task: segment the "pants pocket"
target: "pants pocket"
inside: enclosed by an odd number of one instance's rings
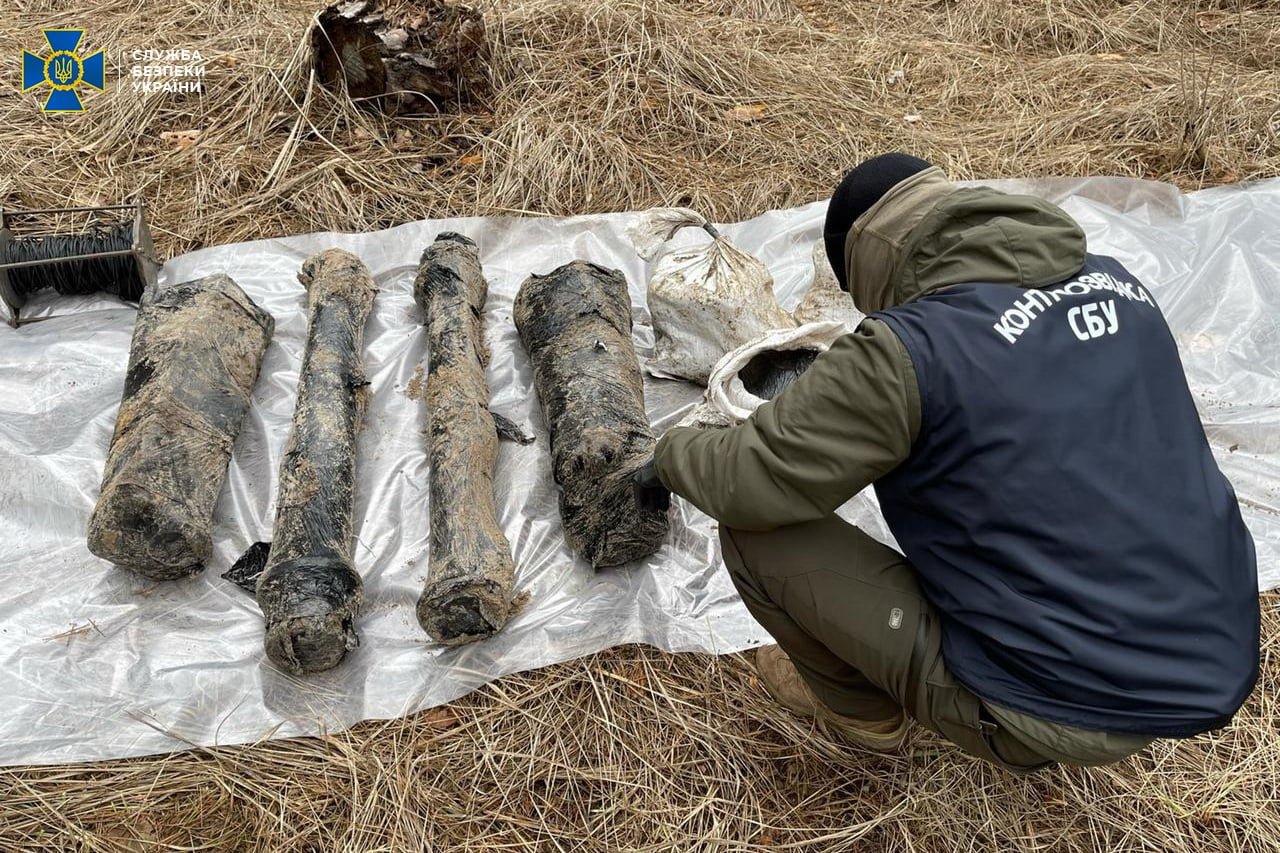
[[[997,763],[1004,764],[993,747],[978,715],[978,701],[973,695],[957,684],[930,680],[926,684],[926,713],[916,717],[920,723],[973,756]]]
[[[979,699],[979,723],[984,738],[996,761],[1011,772],[1021,775],[1046,767],[1054,763],[1020,741],[1010,732],[1002,727]]]

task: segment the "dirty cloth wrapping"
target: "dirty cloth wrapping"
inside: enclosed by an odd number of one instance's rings
[[[511,315],[512,301],[523,278],[580,257],[625,271],[636,308],[635,340],[642,360],[653,352],[643,289],[652,269],[637,258],[625,230],[635,213],[569,218],[492,218],[426,221],[363,235],[320,234],[206,249],[171,260],[162,275],[168,283],[225,271],[276,318],[277,326],[216,512],[213,557],[202,575],[158,586],[95,558],[85,548],[85,527],[97,493],[124,377],[134,311],[110,297],[36,298],[23,316],[58,316],[0,334],[0,541],[5,543],[5,580],[0,586],[0,694],[7,698],[0,720],[0,762],[9,764],[101,759],[331,731],[365,718],[390,718],[451,700],[501,675],[575,658],[619,643],[642,642],[668,649],[727,653],[763,643],[767,635],[749,618],[721,567],[713,523],[682,501],[675,501],[667,543],[641,563],[597,573],[570,553],[562,538],[545,429]],[[1280,180],[1182,195],[1169,185],[1096,177],[996,185],[1048,196],[1080,219],[1094,251],[1116,255],[1148,284],[1171,322],[1216,456],[1235,487],[1257,545],[1263,588],[1280,582]],[[372,393],[358,447],[355,562],[366,583],[361,646],[333,671],[295,680],[266,663],[261,646],[262,618],[252,598],[219,576],[252,541],[269,538],[280,457],[287,437],[306,329],[306,295],[295,276],[305,256],[332,245],[360,254],[382,289],[367,328],[365,362]],[[428,563],[427,471],[421,403],[405,395],[427,340],[410,291],[419,256],[439,232],[452,230],[476,239],[491,288],[486,315],[492,407],[537,432],[534,446],[501,443],[495,485],[499,520],[512,544],[518,587],[531,597],[499,636],[456,650],[432,645],[415,622],[414,607]],[[825,204],[820,202],[724,227],[724,234],[770,267],[783,307],[794,307],[811,275],[810,249],[821,230]],[[658,434],[687,414],[701,390],[688,383],[647,378],[645,402]],[[841,511],[877,538],[889,540],[868,490]]]

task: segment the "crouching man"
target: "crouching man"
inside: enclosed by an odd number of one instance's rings
[[[1021,773],[1051,764],[1094,765],[1122,760],[1157,738],[1184,738],[1228,724],[1258,676],[1259,616],[1254,548],[1231,487],[1214,461],[1183,373],[1173,338],[1147,286],[1113,258],[1088,254],[1084,232],[1063,210],[1041,199],[952,185],[939,169],[913,157],[890,153],[850,171],[833,196],[823,236],[837,279],[868,318],[820,357],[800,379],[738,427],[721,430],[672,429],[659,441],[648,487],[669,489],[719,521],[724,561],[748,609],[778,643],[756,654],[760,678],[778,703],[869,749],[891,750],[901,745],[910,717],[972,754]],[[871,483],[902,554],[837,518],[835,510]]]

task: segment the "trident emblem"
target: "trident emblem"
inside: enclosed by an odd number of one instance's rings
[[[76,90],[81,84],[100,90],[104,89],[104,52],[100,51],[82,58],[77,50],[83,35],[83,30],[44,30],[43,34],[52,52],[46,59],[24,50],[23,63],[23,92],[48,82],[52,90],[42,109],[47,112],[77,112],[85,109]]]

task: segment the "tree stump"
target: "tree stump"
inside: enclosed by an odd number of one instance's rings
[[[416,0],[408,4],[398,4],[396,16],[380,12],[372,2],[354,2],[331,6],[321,12],[311,33],[313,61],[319,83],[334,91],[344,87],[353,100],[367,109],[380,109],[389,114],[426,114],[449,111],[486,101],[491,91],[489,68],[491,53],[481,13],[469,7],[435,0]]]

